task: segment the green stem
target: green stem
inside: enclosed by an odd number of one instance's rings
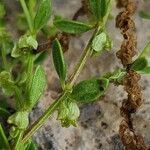
[[[68,94],[67,92],[65,93],[60,97],[56,100],[55,101],[51,106],[50,104],[50,106],[39,119],[32,124],[30,128],[28,128],[25,132],[25,134],[23,138],[22,143],[26,143],[38,129],[42,126],[51,115],[58,107],[61,101],[62,101],[67,98]]]
[[[147,56],[147,55],[150,51],[150,42],[149,42],[141,53],[138,58],[145,57],[143,56]]]
[[[22,7],[27,20],[29,27],[30,30],[32,34],[33,31],[33,23],[32,18],[30,14],[26,4],[24,0],[20,0],[20,3]]]
[[[67,86],[68,84],[68,88],[71,89],[80,73],[82,70],[87,60],[90,55],[91,53],[92,55],[92,42],[95,37],[100,31],[101,27],[99,26],[98,26],[94,33],[93,34],[93,35],[89,41],[87,45],[80,58],[80,59],[75,67],[74,71],[69,80]]]

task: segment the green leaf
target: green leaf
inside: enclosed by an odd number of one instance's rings
[[[41,3],[40,4],[34,20],[34,30],[37,31],[41,29],[45,24],[46,26],[46,24],[48,21],[51,15],[51,10],[52,12],[51,7],[51,0],[41,0]]]
[[[26,129],[29,124],[29,117],[28,119],[29,113],[26,111],[19,111],[9,117],[8,119],[8,123],[11,124],[15,125],[16,126],[20,129]]]
[[[113,84],[120,85],[123,81],[123,79],[126,74],[126,72],[125,71],[121,69],[119,69],[115,70],[115,71],[111,73],[107,73],[104,77],[108,79],[110,80],[108,81],[115,83]]]
[[[21,37],[20,38],[18,42],[18,43],[15,44],[11,54],[11,56],[15,58],[25,55],[33,49],[37,49],[38,45],[37,41],[36,41],[35,37],[34,37],[31,35],[25,35]]]
[[[69,98],[65,100],[60,103],[58,111],[58,119],[61,120],[61,123],[63,127],[69,127],[71,125],[76,126],[76,122],[80,114],[80,111],[77,105],[74,101],[71,101],[73,100]]]
[[[69,33],[72,34],[78,34],[86,32],[92,29],[93,27],[90,25],[80,22],[76,21],[67,20],[63,19],[65,20],[59,20],[61,19],[54,21],[54,25],[60,30],[63,32]]]
[[[64,81],[65,83],[66,73],[66,66],[65,62],[62,48],[58,40],[59,39],[55,39],[53,43],[53,51],[52,49],[53,59],[54,65],[58,75],[61,81],[63,87]]]
[[[150,11],[149,13],[145,11],[140,11],[139,14],[139,16],[145,19],[150,19]]]
[[[101,96],[103,95],[109,84],[109,80],[105,78],[101,78],[97,79],[93,79],[82,81],[79,83],[74,87],[73,86],[73,90],[71,96],[71,97],[78,102],[87,103],[92,102],[96,100]]]
[[[103,18],[106,14],[107,13],[110,0],[89,0],[90,8],[92,13],[95,17],[97,20],[98,21],[103,19]]]
[[[3,150],[9,150],[10,149],[8,141],[3,129],[0,123],[0,148]]]
[[[45,89],[46,83],[46,79],[44,69],[40,66],[39,65],[36,69],[36,70],[33,77],[31,87],[29,93],[29,105],[27,107],[29,106],[29,109],[33,109],[32,108],[38,101],[43,94]]]
[[[149,66],[147,67],[146,67],[143,69],[139,71],[138,72],[138,73],[143,74],[150,74],[150,66]]]
[[[92,43],[92,47],[94,51],[98,52],[102,51],[105,46],[105,45],[107,41],[107,37],[105,32],[103,32],[101,33],[95,37]]]
[[[148,63],[147,59],[145,57],[141,57],[137,59],[133,62],[133,63],[131,67],[131,69],[136,70],[134,71],[139,71],[145,69],[143,68],[147,67]]]

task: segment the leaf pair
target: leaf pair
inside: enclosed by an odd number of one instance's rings
[[[104,93],[108,87],[109,83],[109,80],[105,78],[101,78],[97,79],[93,79],[82,81],[75,86],[73,88],[72,95],[71,93],[71,98],[77,101],[77,102],[86,103],[92,102],[96,100],[101,96],[105,94]]]

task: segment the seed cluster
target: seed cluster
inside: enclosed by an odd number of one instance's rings
[[[135,113],[137,109],[141,106],[142,102],[142,99],[141,88],[138,82],[139,82],[140,78],[141,78],[139,74],[138,74],[130,68],[130,67],[132,63],[132,58],[135,56],[137,47],[137,39],[135,33],[135,24],[132,18],[136,10],[136,3],[128,0],[118,0],[117,6],[120,8],[124,8],[124,10],[117,15],[116,20],[116,27],[121,29],[121,32],[124,38],[120,50],[116,53],[117,56],[121,61],[124,67],[126,68],[127,72],[123,82],[124,88],[128,95],[128,98],[123,100],[121,109],[120,110],[121,115],[123,119],[120,125],[119,133],[122,141],[125,147],[125,150],[145,150],[147,149],[144,143],[143,137],[142,136],[135,133],[132,122],[132,113]]]

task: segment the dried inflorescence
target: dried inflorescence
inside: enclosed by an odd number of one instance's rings
[[[128,98],[123,100],[121,109],[120,110],[121,116],[124,118],[120,125],[119,133],[122,141],[125,147],[125,150],[145,150],[147,149],[144,143],[143,137],[139,135],[136,134],[133,128],[132,121],[132,113],[135,113],[137,109],[141,106],[142,102],[142,98],[141,89],[140,84],[139,86],[140,75],[133,71],[130,67],[132,63],[132,58],[136,55],[137,39],[135,33],[135,24],[133,20],[132,21],[132,17],[134,14],[136,9],[136,5],[135,2],[129,2],[129,0],[118,0],[118,4],[117,5],[119,8],[122,7],[124,8],[124,11],[119,13],[119,14],[116,19],[116,27],[120,28],[122,34],[124,38],[120,49],[117,53],[117,56],[121,61],[124,67],[126,68],[127,72],[123,82],[124,88],[128,95]]]
[[[124,40],[121,46],[121,48],[117,53],[117,57],[121,60],[123,65],[126,66],[132,62],[132,57],[134,57],[136,53],[136,49],[137,41],[136,36],[134,30],[135,32],[135,24],[131,17],[134,13],[136,9],[135,3],[131,2],[129,3],[128,3],[123,12],[120,12],[116,19],[116,27],[120,28],[122,32],[122,34],[124,38]]]

